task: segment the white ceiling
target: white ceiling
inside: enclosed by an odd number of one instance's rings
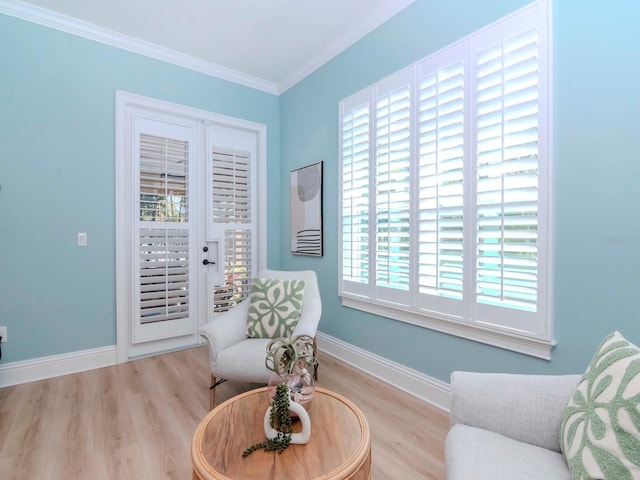
[[[284,91],[414,1],[410,0],[28,0],[21,2],[14,0],[0,0],[0,4],[9,2],[25,6],[29,4],[130,37],[186,55],[193,62],[204,62],[272,84],[277,92]],[[66,22],[71,19],[58,16]],[[37,8],[40,13],[49,14]]]

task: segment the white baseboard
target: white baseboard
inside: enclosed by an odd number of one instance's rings
[[[117,357],[116,346],[114,345],[64,354],[42,357],[30,360],[13,362],[0,366],[0,388],[38,380],[114,365],[117,363]]]
[[[450,392],[450,385],[444,382],[323,333],[317,332],[318,347],[323,351],[395,387],[449,412]],[[110,346],[16,362],[0,365],[0,388],[13,385],[70,374],[117,364],[117,346]]]
[[[444,382],[355,346],[323,333],[317,331],[318,348],[323,351],[397,388],[448,412],[450,407],[450,385]]]

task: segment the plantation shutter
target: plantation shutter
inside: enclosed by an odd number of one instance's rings
[[[547,144],[543,133],[547,127],[540,124],[540,102],[545,93],[542,87],[545,73],[540,71],[541,56],[546,54],[541,42],[540,27],[532,27],[529,20],[527,29],[516,24],[510,32],[500,32],[500,39],[491,38],[498,32],[488,31],[484,37],[479,38],[475,59],[476,77],[476,209],[475,288],[478,320],[492,323],[497,320],[500,324],[527,331],[537,331],[540,327],[526,314],[537,315],[541,308],[544,315],[545,304],[540,292],[541,276],[545,275],[544,266],[540,264],[540,244],[546,244],[545,230],[540,226],[546,224],[546,213],[540,207],[540,199],[546,195],[546,158],[541,155],[541,144]],[[520,310],[519,314],[505,314],[506,309]]]
[[[458,47],[419,65],[418,102],[418,169],[419,181],[418,204],[418,225],[419,245],[418,267],[420,308],[446,312],[450,314],[463,315],[464,271],[464,195],[465,119],[465,65],[463,54]]]
[[[341,189],[340,205],[342,222],[341,231],[341,281],[343,288],[359,295],[367,290],[370,279],[369,268],[369,253],[370,231],[369,223],[370,197],[369,193],[370,181],[370,139],[371,131],[370,96],[356,96],[351,104],[343,106],[341,117],[341,145],[342,162],[340,167]]]
[[[189,239],[188,230],[182,229],[140,229],[140,320],[142,324],[188,317],[189,311]]]
[[[217,223],[249,223],[251,216],[250,166],[250,153],[217,146],[219,147],[214,147],[211,158],[213,171],[212,179],[213,185],[212,195],[213,209],[213,221]]]
[[[254,269],[254,240],[253,232],[256,223],[254,217],[254,199],[252,195],[252,175],[255,152],[249,150],[211,143],[210,148],[210,188],[211,210],[210,235],[220,248],[222,268],[221,273],[215,281],[210,282],[210,288],[213,294],[213,312],[224,312],[249,296]]]
[[[551,345],[548,272],[550,259],[549,222],[550,130],[548,3],[540,0],[450,45],[340,102],[341,155],[340,246],[340,294],[344,305],[521,351],[522,344],[536,355],[547,356]]]
[[[189,318],[189,208],[189,141],[169,138],[163,136],[141,133],[138,138],[139,210],[138,233],[138,321],[141,325]],[[139,330],[136,340],[147,340],[144,330]]]
[[[401,71],[380,84],[376,89],[375,122],[375,250],[376,298],[397,302],[406,301],[406,296],[399,292],[408,292],[410,284],[410,214],[411,114],[411,97],[413,78],[410,71]]]

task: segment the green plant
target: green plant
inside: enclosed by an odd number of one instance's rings
[[[266,440],[252,445],[243,452],[242,457],[245,458],[256,450],[263,449],[266,451],[276,451],[281,454],[289,445],[291,440],[292,426],[292,419],[289,412],[290,398],[289,388],[284,384],[279,384],[276,388],[276,393],[273,399],[270,414],[270,418],[271,426],[278,432],[275,438]]]
[[[252,445],[243,452],[243,458],[260,449],[281,453],[287,448],[291,441],[292,427],[292,417],[289,410],[291,399],[299,402],[304,408],[308,408],[313,390],[313,387],[305,387],[311,384],[311,378],[318,365],[314,339],[308,335],[300,335],[295,337],[274,339],[269,342],[266,349],[265,365],[267,369],[279,377],[281,381],[275,388],[275,393],[271,401],[270,419],[271,427],[277,431],[276,437]],[[285,383],[285,377],[292,376],[297,379],[290,384]],[[306,377],[305,384],[302,377]],[[310,388],[311,393],[305,390]]]
[[[280,376],[294,374],[296,365],[302,363],[310,371],[314,373],[318,365],[316,357],[314,339],[308,335],[299,335],[299,336],[287,338],[277,338],[270,341],[267,346],[267,354],[265,360],[265,364],[267,369]]]

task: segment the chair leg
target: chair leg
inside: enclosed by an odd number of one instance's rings
[[[313,378],[315,382],[316,381],[318,380],[318,373],[319,365],[317,361],[317,341],[315,335],[313,338],[313,345],[314,351],[313,349],[314,355],[315,365]]]
[[[210,411],[211,409],[212,411],[215,406],[215,392],[216,378],[212,373],[211,375],[211,386],[209,390],[210,392]]]

